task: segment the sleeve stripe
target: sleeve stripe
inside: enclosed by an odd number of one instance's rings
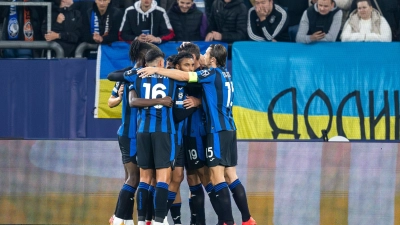
[[[249,9],[248,16],[248,23],[247,28],[248,34],[251,39],[255,41],[264,41],[266,40],[262,37],[255,35],[252,30],[251,23],[251,14],[253,10],[254,12],[254,7],[253,7]]]

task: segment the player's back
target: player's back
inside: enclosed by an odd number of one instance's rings
[[[175,129],[173,117],[172,108],[161,105],[156,105],[154,106],[141,108],[139,109],[138,128],[138,132],[160,132],[171,133],[175,134]],[[176,87],[180,85],[185,85],[185,83],[176,81],[164,76],[156,74],[154,74],[145,78],[141,78],[137,77],[136,81],[133,88],[134,88],[137,94],[138,98],[152,99],[161,98],[169,96],[174,99],[176,92]]]

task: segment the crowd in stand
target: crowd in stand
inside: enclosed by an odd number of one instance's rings
[[[168,41],[221,41],[229,43],[247,40],[261,41],[310,43],[319,41],[332,42],[337,41],[350,42],[387,42],[400,40],[400,0],[241,0],[204,0],[205,10],[198,8],[193,0],[125,0],[54,0],[50,0],[52,4],[52,13],[51,30],[47,30],[46,7],[28,6],[0,6],[0,17],[5,19],[0,22],[0,40],[39,41],[55,41],[63,48],[65,57],[74,57],[76,47],[83,42],[102,44],[109,44],[116,41],[124,41],[129,42],[136,40],[158,44]],[[28,58],[43,57],[43,50],[17,49],[1,49],[0,56],[4,58]],[[2,2],[23,1],[21,0],[0,0]],[[43,2],[43,0],[23,0],[33,2]]]

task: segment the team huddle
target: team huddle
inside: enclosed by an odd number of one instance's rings
[[[209,197],[212,206],[218,217],[218,225],[235,225],[232,213],[230,191],[242,217],[242,225],[256,225],[256,221],[250,215],[245,190],[236,173],[237,153],[236,129],[232,114],[232,107],[234,95],[234,88],[231,75],[225,68],[227,53],[226,47],[218,44],[209,46],[204,56],[200,54],[199,47],[192,43],[183,43],[178,49],[178,54],[167,58],[167,68],[164,68],[164,53],[156,46],[150,43],[133,41],[130,48],[129,56],[135,67],[130,67],[108,74],[108,80],[117,81],[108,102],[111,108],[122,102],[122,124],[118,131],[118,138],[125,170],[125,182],[120,192],[114,215],[110,219],[111,225],[133,224],[133,202],[136,195],[138,225],[168,225],[166,218],[169,210],[175,225],[182,224],[180,214],[181,202],[179,192],[180,185],[183,180],[185,168],[190,192],[189,203],[191,214],[190,225],[206,225],[206,218],[204,204],[205,200],[204,187]]]

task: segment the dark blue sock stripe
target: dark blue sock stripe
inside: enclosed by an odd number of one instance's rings
[[[136,188],[133,187],[127,184],[124,184],[122,188],[122,190],[125,190],[129,192],[134,193],[136,192]]]
[[[238,179],[237,178],[234,182],[229,185],[230,190],[233,190],[237,185],[241,184],[240,180]]]
[[[159,182],[156,184],[156,188],[159,188],[168,189],[169,185],[167,183],[163,182]]]
[[[214,188],[212,184],[210,183],[206,185],[205,189],[207,192],[211,192],[213,189]]]
[[[168,194],[168,199],[171,200],[176,198],[177,193],[175,192],[173,192],[169,191]]]
[[[214,186],[215,192],[217,192],[223,189],[223,188],[227,188],[228,186],[226,182],[222,182]]]
[[[142,182],[140,182],[138,188],[140,188],[148,190],[150,185],[146,183]]]
[[[190,191],[193,192],[198,190],[202,188],[202,186],[203,185],[199,184],[194,186],[189,186]]]
[[[171,207],[181,207],[181,203],[175,203],[174,205],[173,203]]]

